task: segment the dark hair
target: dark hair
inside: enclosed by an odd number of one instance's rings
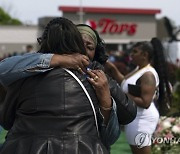
[[[163,46],[161,42],[158,38],[152,38],[150,42],[145,41],[143,42],[138,42],[132,47],[136,47],[140,49],[141,51],[149,53],[148,54],[148,59],[153,65],[158,74],[160,82],[159,85],[159,96],[158,101],[159,107],[162,107],[168,104],[164,104],[168,102],[170,103],[171,101],[171,92],[168,78],[167,73],[167,66],[166,60],[164,54],[164,50]],[[166,102],[165,99],[168,99]]]
[[[46,53],[67,54],[77,53],[86,54],[86,53],[83,41],[81,35],[78,30],[76,26],[69,20],[65,18],[61,17],[57,18],[55,18],[50,21],[45,28],[41,38],[38,38],[38,41],[41,46],[40,50],[37,52]]]
[[[33,48],[33,46],[29,44],[25,47],[28,48]]]
[[[95,55],[93,59],[93,61],[96,61],[103,65],[105,64],[108,58],[108,57],[105,53],[105,44],[103,40],[104,39],[101,39],[98,33],[98,32],[88,25],[84,24],[79,24],[76,26],[86,26],[92,29],[95,33],[97,40],[97,45],[95,51]]]
[[[153,47],[151,43],[147,41],[143,41],[141,42],[137,42],[134,46],[133,44],[133,48],[139,47],[137,48],[140,49],[142,51],[144,51],[148,53],[148,59],[150,62],[153,58]]]

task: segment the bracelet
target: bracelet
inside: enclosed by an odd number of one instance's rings
[[[105,111],[109,111],[112,110],[113,107],[112,106],[110,107],[105,107],[101,106],[99,107]]]

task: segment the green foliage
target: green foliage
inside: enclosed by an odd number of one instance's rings
[[[1,144],[5,141],[5,137],[7,133],[7,131],[6,130],[2,130],[0,133],[0,144]]]
[[[177,81],[179,81],[180,83],[180,68],[178,69],[177,69],[176,73],[176,77]]]
[[[174,147],[170,149],[165,151],[162,149],[155,147],[157,146],[152,147],[152,154],[178,154],[180,150],[180,149],[179,145],[174,145]]]
[[[0,25],[22,25],[22,22],[17,19],[13,18],[0,7]]]
[[[180,68],[178,68],[176,72],[176,79],[175,90],[173,94],[173,102],[172,107],[177,110],[176,111],[176,112],[180,112]]]

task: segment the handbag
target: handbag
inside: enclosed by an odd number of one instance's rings
[[[99,137],[99,131],[98,126],[96,113],[95,108],[93,104],[92,100],[88,92],[83,84],[75,74],[71,71],[65,68],[63,69],[72,76],[79,84],[85,93],[89,101],[94,114],[94,116],[97,132]]]

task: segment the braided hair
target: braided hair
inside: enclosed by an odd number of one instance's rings
[[[45,53],[64,54],[68,54],[77,53],[86,54],[86,53],[83,41],[81,35],[78,30],[76,26],[71,21],[67,19],[62,17],[58,17],[51,20],[46,26],[41,38],[38,39],[38,41],[41,46],[39,51],[37,52]]]
[[[105,53],[105,44],[103,39],[101,39],[98,33],[98,32],[88,25],[84,24],[79,24],[76,26],[86,26],[93,30],[96,36],[97,40],[97,44],[95,50],[95,54],[93,60],[94,61],[96,61],[103,65],[105,64],[108,58],[108,57]]]

